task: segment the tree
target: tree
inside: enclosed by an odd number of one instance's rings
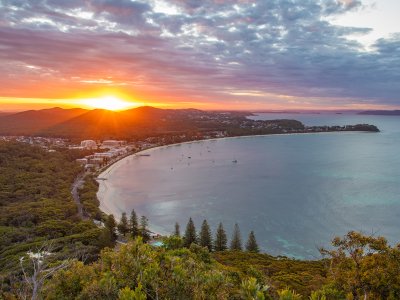
[[[178,237],[180,237],[180,226],[178,222],[175,223],[175,228],[174,235]]]
[[[138,220],[137,215],[134,209],[132,209],[130,219],[130,232],[133,238],[137,237],[139,234],[138,224]]]
[[[338,237],[333,239],[332,244],[335,250],[330,250],[320,249],[321,253],[330,257],[330,269],[329,276],[335,284],[337,286],[346,293],[350,293],[353,299],[399,299],[400,295],[400,280],[398,271],[400,268],[400,248],[393,248],[389,246],[386,239],[382,237],[366,236],[358,232],[351,231],[342,238]]]
[[[227,237],[222,223],[220,223],[217,230],[215,239],[214,243],[214,247],[215,251],[225,251],[227,248]]]
[[[70,263],[69,259],[61,262],[50,259],[52,253],[50,252],[51,246],[50,244],[46,244],[39,249],[35,252],[29,251],[27,254],[29,269],[31,269],[31,274],[29,275],[25,268],[25,257],[20,257],[20,265],[25,283],[27,287],[21,296],[26,300],[29,293],[32,300],[39,299],[42,287],[45,281],[52,276],[59,270],[66,268]]]
[[[187,224],[184,237],[184,247],[185,247],[189,248],[192,243],[196,243],[197,241],[197,236],[195,226],[193,221],[191,217],[190,218]]]
[[[108,230],[110,234],[111,239],[112,243],[113,241],[114,243],[117,238],[116,231],[116,222],[114,217],[113,214],[110,214],[107,218],[106,223],[105,221],[105,226]]]
[[[236,222],[234,228],[234,229],[230,246],[230,250],[239,251],[243,250],[242,249],[242,244],[240,231],[239,226]]]
[[[147,217],[143,216],[141,216],[140,223],[139,231],[140,235],[143,239],[143,242],[148,242],[150,239],[150,234],[148,228],[148,221]]]
[[[123,212],[121,218],[121,219],[117,226],[119,233],[123,235],[124,237],[129,231],[129,226],[126,214],[127,213]]]
[[[252,252],[257,253],[259,252],[259,247],[256,241],[255,235],[253,231],[251,231],[249,235],[248,240],[246,244],[246,249],[248,252]]]
[[[203,247],[207,247],[210,252],[212,249],[212,240],[211,231],[209,226],[206,220],[204,220],[201,227],[200,238],[200,245]]]

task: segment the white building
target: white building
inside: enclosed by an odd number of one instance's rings
[[[95,141],[91,140],[85,140],[81,142],[81,147],[85,149],[91,150],[93,149],[97,149],[97,145]]]

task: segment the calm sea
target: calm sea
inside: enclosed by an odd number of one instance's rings
[[[342,235],[351,230],[360,230],[367,234],[385,235],[392,244],[400,241],[400,116],[364,116],[345,114],[261,114],[251,118],[264,119],[290,118],[299,120],[308,125],[339,125],[365,123],[377,125],[381,129],[381,133],[337,133],[285,135],[233,138],[190,143],[159,148],[146,151],[151,156],[132,156],[120,161],[101,175],[109,179],[100,182],[99,196],[102,210],[119,216],[125,210],[128,214],[133,207],[139,215],[145,215],[149,218],[152,230],[162,233],[171,233],[176,221],[180,223],[182,232],[190,216],[199,229],[202,219],[207,219],[214,231],[220,221],[230,235],[235,222],[239,224],[244,244],[250,230],[254,230],[262,250],[271,254],[310,259],[319,257],[317,247],[328,246],[334,235]]]

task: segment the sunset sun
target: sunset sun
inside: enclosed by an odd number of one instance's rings
[[[127,109],[139,106],[140,104],[137,103],[124,100],[115,96],[106,96],[95,98],[84,99],[80,102],[84,105],[91,107],[91,108],[102,109],[110,110],[115,111]]]

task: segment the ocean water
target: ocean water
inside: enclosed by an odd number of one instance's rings
[[[367,234],[385,235],[392,244],[400,242],[400,117],[390,116],[372,116],[324,114],[261,114],[251,118],[264,119],[290,118],[299,120],[308,125],[339,125],[365,123],[377,125],[381,129],[381,133],[334,133],[283,135],[231,138],[196,142],[152,149],[145,151],[151,156],[131,156],[120,161],[102,174],[108,180],[100,181],[99,195],[102,210],[119,216],[125,210],[128,214],[133,207],[138,214],[147,216],[154,231],[165,234],[173,232],[175,222],[180,222],[182,233],[190,216],[199,229],[203,219],[207,219],[214,232],[219,222],[223,223],[229,238],[236,221],[240,227],[244,244],[250,230],[254,230],[257,240],[263,251],[275,255],[282,255],[305,259],[319,258],[318,247],[328,247],[333,236],[344,234],[350,230],[360,230]]]

